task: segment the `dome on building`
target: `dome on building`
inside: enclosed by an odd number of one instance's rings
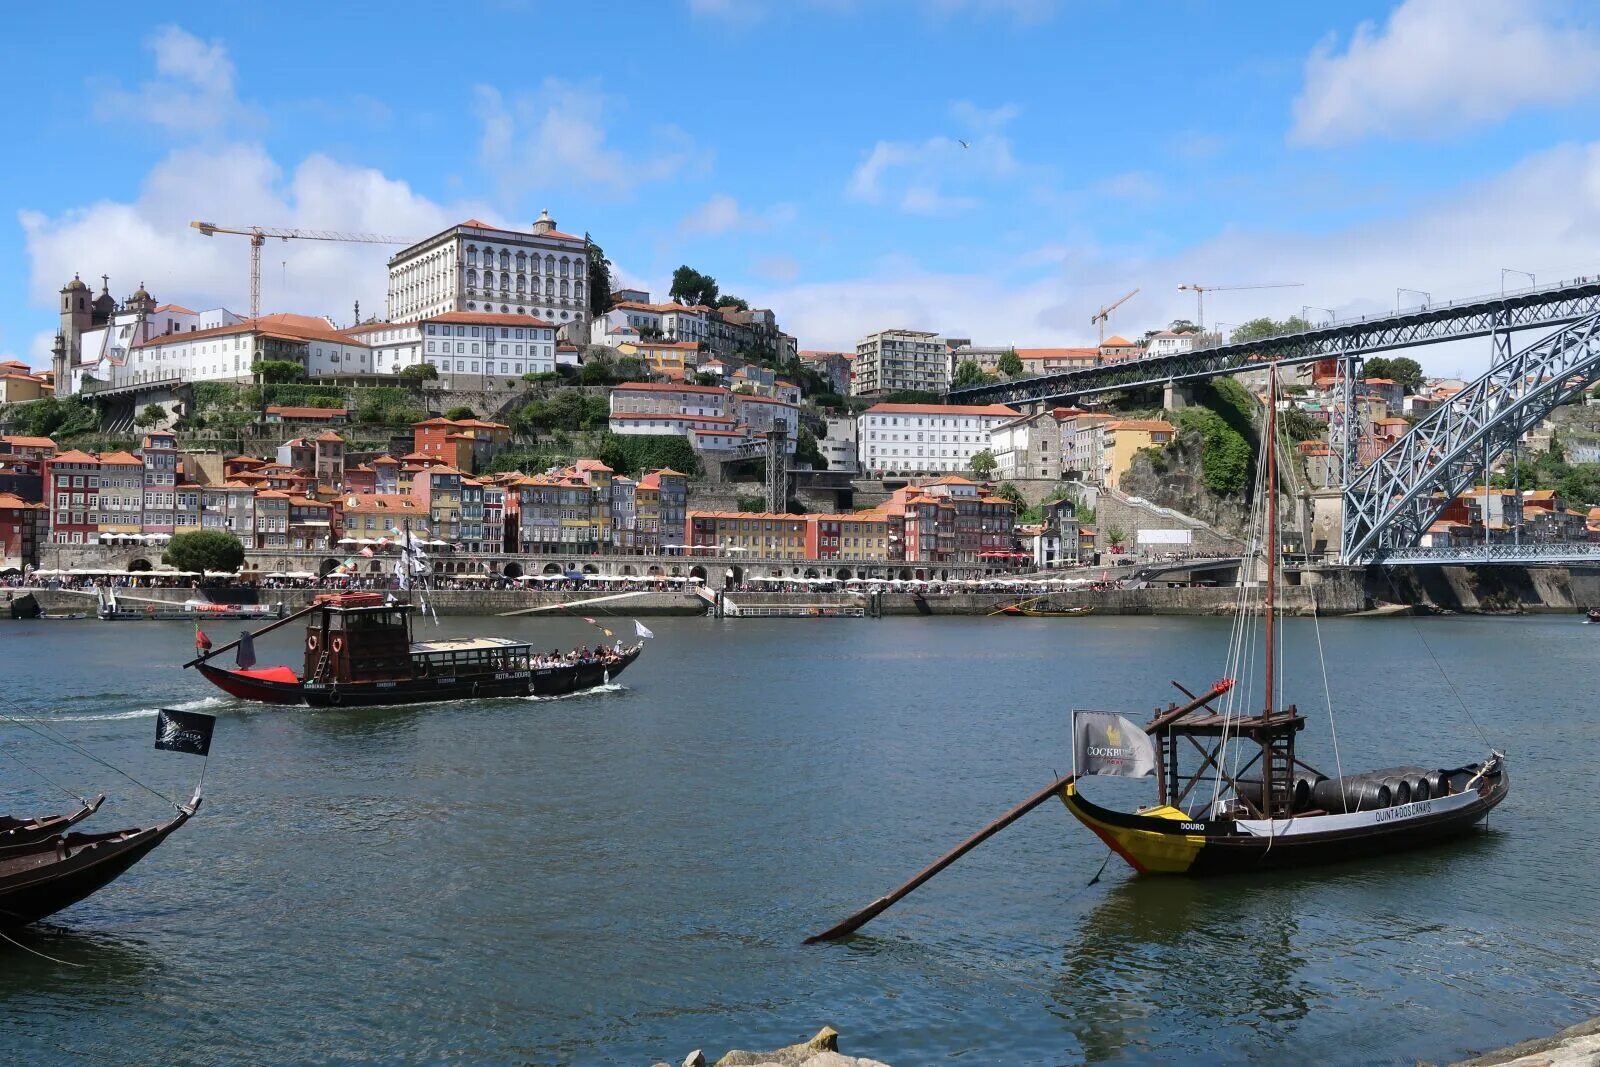
[[[134,292],[130,298],[130,302],[147,302],[152,299],[141,281],[139,288]]]
[[[64,291],[85,291],[89,288],[76,273],[73,279],[64,286]]]

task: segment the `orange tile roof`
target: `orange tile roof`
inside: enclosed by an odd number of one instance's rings
[[[142,459],[125,451],[117,451],[100,455],[100,462],[104,464],[125,465],[143,465]]]
[[[1113,430],[1143,430],[1153,432],[1174,432],[1175,426],[1163,420],[1134,419],[1112,421],[1107,428]]]
[[[266,409],[269,414],[276,414],[281,417],[306,419],[327,418],[338,416],[348,416],[350,409],[341,407],[335,408],[269,405]]]
[[[53,465],[70,464],[91,464],[101,462],[98,458],[82,451],[74,449],[66,452],[57,454],[52,461]]]
[[[729,395],[729,391],[721,387],[713,386],[685,385],[650,383],[628,383],[614,387],[613,392],[674,392],[724,395]]]
[[[420,321],[447,324],[505,326],[509,327],[516,326],[555,329],[555,324],[535,316],[499,313],[452,311],[428,317]]]
[[[32,448],[52,448],[57,447],[53,439],[47,437],[13,436],[0,436],[0,441],[15,447]]]

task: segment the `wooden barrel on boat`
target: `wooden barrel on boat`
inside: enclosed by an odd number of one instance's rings
[[[1415,802],[1430,799],[1433,793],[1426,772],[1407,773],[1404,778],[1409,787],[1410,801]]]
[[[1427,781],[1429,790],[1429,797],[1438,798],[1449,795],[1450,789],[1450,776],[1448,772],[1442,769],[1436,769],[1426,773],[1425,777]]]
[[[1381,779],[1382,783],[1388,787],[1390,794],[1390,802],[1394,805],[1403,805],[1412,802],[1410,784],[1407,778],[1402,776],[1390,776]]]
[[[1313,785],[1313,800],[1317,808],[1333,813],[1355,812],[1389,807],[1394,802],[1392,789],[1386,780],[1379,780],[1364,776],[1347,776],[1341,779],[1326,779]]]

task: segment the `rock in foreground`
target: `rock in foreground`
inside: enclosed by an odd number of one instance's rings
[[[837,1051],[838,1033],[830,1027],[825,1027],[809,1041],[766,1052],[731,1050],[715,1062],[714,1067],[889,1067],[880,1061],[843,1055]],[[697,1049],[683,1061],[684,1067],[705,1067],[706,1061]],[[656,1067],[668,1067],[664,1063]]]

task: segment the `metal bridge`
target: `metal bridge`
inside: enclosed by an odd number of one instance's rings
[[[1496,360],[1485,374],[1426,415],[1367,468],[1349,477],[1344,491],[1342,553],[1346,563],[1413,562],[1422,536],[1452,502],[1492,468],[1493,461],[1558,407],[1600,383],[1600,311],[1565,326],[1520,351],[1510,352],[1508,338],[1497,338]],[[1444,550],[1463,562],[1535,562],[1516,553],[1524,549],[1540,555],[1539,562],[1550,562],[1556,545],[1490,545],[1487,554],[1472,546]],[[1570,545],[1560,559],[1600,557]]]
[[[1241,343],[1220,344],[1181,354],[1133,360],[986,385],[954,389],[948,395],[948,402],[963,404],[1026,404],[1233,374],[1269,363],[1296,364],[1335,359],[1348,359],[1417,346],[1564,325],[1600,313],[1600,281],[1600,277],[1559,283],[1552,286],[1435,303],[1413,310],[1339,320],[1307,330],[1264,337]]]

